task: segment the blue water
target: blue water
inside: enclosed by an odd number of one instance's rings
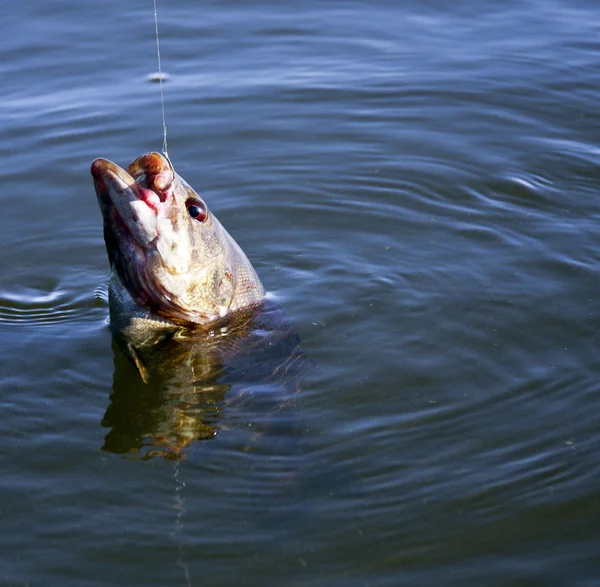
[[[598,357],[600,269],[600,9],[592,0],[482,2],[220,2],[160,1],[158,6],[169,152],[176,169],[202,196],[243,249],[300,336],[307,360],[293,407],[281,419],[273,418],[270,382],[257,387],[260,401],[245,402],[232,388],[216,398],[206,413],[211,433],[186,444],[178,461],[143,449],[147,431],[182,429],[190,412],[179,403],[147,396],[125,376],[106,323],[108,265],[89,165],[99,155],[124,165],[162,144],[159,87],[149,79],[157,69],[152,2],[16,3],[3,13],[1,76],[0,352],[0,463],[0,585],[111,585],[468,586],[595,586],[600,582],[600,363]]]

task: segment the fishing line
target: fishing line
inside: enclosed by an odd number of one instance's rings
[[[167,128],[166,123],[164,102],[163,87],[163,79],[161,65],[160,47],[157,11],[157,4],[156,0],[154,0],[154,14],[157,50],[159,81],[161,102],[161,106],[163,129],[163,146],[162,150],[166,158],[170,162],[167,146]]]
[[[173,506],[177,511],[172,538],[177,542],[178,548],[178,554],[177,563],[182,569],[187,587],[192,587],[191,579],[188,565],[185,559],[183,536],[183,517],[186,512],[185,505],[185,499],[181,492],[185,487],[185,483],[180,479],[179,461],[175,460],[174,468],[175,492],[174,502]],[[163,130],[163,146],[162,150],[174,176],[174,170],[168,154],[167,139],[167,131],[164,102],[163,83],[163,78],[161,64],[159,33],[158,25],[157,6],[157,0],[153,0],[157,53],[159,81]]]

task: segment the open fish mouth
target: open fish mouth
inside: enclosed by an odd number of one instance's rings
[[[169,161],[159,153],[148,153],[138,158],[126,170],[106,159],[98,158],[90,166],[99,202],[106,218],[111,207],[116,211],[116,221],[123,224],[139,246],[146,248],[158,237],[158,218],[166,213],[174,198],[173,192],[175,179],[175,173]]]
[[[174,171],[169,161],[158,153],[147,153],[134,161],[126,170],[106,159],[99,158],[92,163],[91,170],[98,200],[104,220],[104,235],[110,263],[131,297],[139,304],[158,313],[168,310],[172,303],[173,298],[157,277],[157,272],[163,271],[176,273],[185,271],[188,265],[187,255],[182,259],[176,254],[164,255],[165,250],[170,253],[176,252],[177,233],[173,229],[178,215],[176,190],[180,188]],[[173,313],[177,309],[174,303]]]
[[[234,310],[256,304],[264,297],[264,290],[254,269],[242,250],[210,212],[202,199],[174,170],[169,160],[157,152],[141,155],[126,170],[106,159],[96,159],[90,166],[104,223],[104,236],[111,269],[111,320],[117,324],[121,314],[146,316],[148,312],[154,317],[177,324],[186,323],[205,324]]]

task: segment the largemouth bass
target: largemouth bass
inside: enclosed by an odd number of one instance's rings
[[[111,270],[109,289],[110,324],[116,342],[113,393],[103,424],[111,428],[103,447],[114,452],[144,452],[179,458],[181,449],[195,440],[212,438],[217,432],[224,407],[247,410],[249,404],[260,404],[258,422],[270,414],[280,414],[297,390],[294,375],[302,357],[298,336],[277,306],[265,299],[265,291],[249,259],[208,208],[203,199],[175,172],[169,160],[158,153],[148,153],[135,160],[126,170],[105,159],[97,159],[90,166],[104,223],[104,234]],[[134,364],[140,377],[131,376]],[[269,393],[255,393],[268,388]]]
[[[254,269],[245,254],[210,211],[203,200],[174,170],[168,159],[155,152],[140,156],[126,170],[105,159],[96,159],[90,167],[104,221],[104,235],[112,273],[109,288],[111,328],[118,331],[131,326],[154,327],[160,324],[181,325],[206,325],[237,310],[257,305],[264,297],[265,291]]]

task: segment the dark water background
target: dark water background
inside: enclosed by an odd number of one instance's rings
[[[3,11],[0,42],[1,107],[0,404],[0,584],[8,586],[203,585],[373,586],[600,586],[600,306],[600,6],[593,0],[301,2],[159,2],[169,152],[179,173],[199,191],[246,252],[300,334],[310,362],[291,422],[261,436],[258,449],[248,451],[253,427],[265,414],[224,402],[218,413],[219,435],[190,445],[183,461],[138,458],[124,445],[108,443],[114,363],[102,291],[109,269],[88,165],[100,155],[126,166],[141,153],[161,148],[159,87],[147,79],[156,69],[152,2],[13,2]],[[135,401],[121,416],[124,428],[137,417]]]

